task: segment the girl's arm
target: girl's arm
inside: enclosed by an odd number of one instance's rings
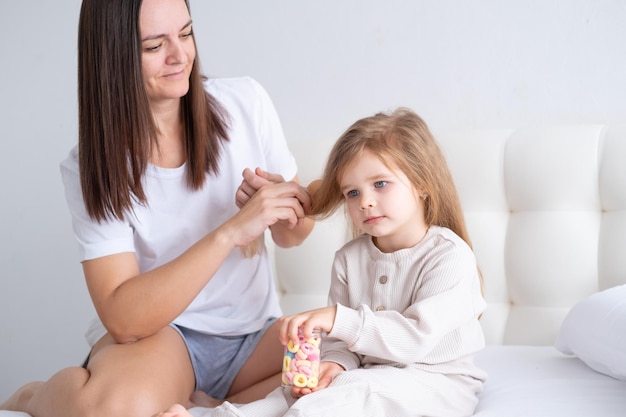
[[[393,362],[406,363],[422,362],[445,340],[450,349],[468,349],[467,338],[481,335],[477,318],[486,306],[480,290],[480,284],[474,259],[471,253],[450,252],[438,258],[436,263],[427,268],[423,273],[421,285],[415,289],[412,303],[401,310],[390,309],[382,311],[374,311],[373,307],[355,302],[348,304],[338,305],[334,328],[330,335],[344,341],[353,352]],[[480,341],[472,339],[470,343],[478,345]],[[461,334],[456,332],[465,327],[465,333]]]
[[[317,328],[327,333],[327,336],[323,338],[321,361],[333,362],[337,364],[344,370],[354,369],[360,367],[360,358],[358,354],[351,351],[345,341],[329,336],[336,324],[336,316],[338,304],[349,304],[349,294],[346,277],[340,260],[336,255],[333,265],[331,277],[331,285],[329,295],[329,306],[300,313],[295,315],[282,317],[280,321],[281,325],[279,336],[281,343],[285,345],[290,340],[297,340],[299,327],[302,327],[304,336],[309,338],[312,330]]]

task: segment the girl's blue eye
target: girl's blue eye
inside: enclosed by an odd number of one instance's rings
[[[378,181],[374,183],[374,187],[377,188],[382,188],[386,186],[387,185],[387,181]]]
[[[346,197],[351,198],[355,197],[359,195],[359,192],[356,190],[351,190],[346,193]]]

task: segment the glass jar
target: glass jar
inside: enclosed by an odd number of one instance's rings
[[[295,386],[301,388],[315,388],[318,384],[320,362],[321,346],[321,333],[319,329],[314,329],[310,338],[304,338],[301,327],[298,333],[298,339],[297,343],[290,340],[284,348],[284,352],[282,370],[282,382],[283,386]]]

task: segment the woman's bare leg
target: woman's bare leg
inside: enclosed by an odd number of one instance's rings
[[[264,398],[268,394],[281,384],[280,372],[282,367],[283,348],[278,341],[278,324],[274,323],[263,336],[257,346],[236,377],[229,391],[227,401],[237,404],[243,404]],[[204,407],[215,408],[222,404],[225,400],[214,398],[202,391],[195,391],[190,398],[190,402],[184,403],[187,408],[196,407]],[[189,414],[180,413],[180,405],[177,404],[154,417],[189,417]]]
[[[186,404],[188,408],[195,407],[201,407],[214,408],[222,404],[226,400],[215,399],[217,398],[212,397],[203,391],[195,391],[190,398],[190,404]]]
[[[9,398],[5,402],[0,403],[0,410],[20,411],[20,404],[24,404],[28,402],[32,397],[37,390],[45,383],[42,382],[31,382],[26,384],[20,388]]]
[[[241,369],[230,388],[226,401],[237,404],[243,404],[264,398],[268,394],[281,384],[281,375],[283,348],[278,339],[278,324],[274,323],[266,332],[253,352]],[[214,408],[222,404],[224,400],[214,398],[202,391],[195,391],[191,397],[191,402],[188,406],[196,406]]]
[[[192,417],[192,416],[183,406],[179,404],[175,404],[166,410],[155,415],[154,417]]]
[[[281,385],[281,374],[278,373],[262,381],[260,381],[246,389],[228,397],[226,400],[234,404],[245,404],[265,398],[267,395]]]
[[[46,382],[26,385],[4,403],[2,407],[17,411],[24,411],[35,417],[105,417],[118,416],[149,417],[175,403],[186,403],[193,390],[195,380],[190,360],[183,340],[174,329],[167,327],[155,335],[130,344],[115,344],[109,336],[105,336],[95,347],[87,369],[79,368],[67,368],[57,373]]]
[[[279,325],[276,321],[265,333],[251,355],[241,369],[234,381],[229,391],[227,398],[229,402],[242,404],[263,398],[281,384],[280,373],[282,369],[283,346],[280,344],[278,335]]]

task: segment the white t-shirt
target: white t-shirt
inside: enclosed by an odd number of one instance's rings
[[[141,272],[149,271],[177,257],[197,241],[236,213],[235,193],[242,180],[243,169],[260,167],[269,172],[281,174],[287,181],[293,179],[297,173],[295,159],[288,149],[277,113],[266,91],[254,79],[246,78],[212,79],[206,82],[206,89],[223,105],[229,116],[228,141],[224,143],[219,163],[220,176],[208,175],[202,190],[192,191],[186,185],[185,166],[169,169],[149,165],[144,176],[144,188],[148,202],[146,206],[133,205],[134,212],[127,215],[124,221],[112,220],[99,223],[90,219],[86,212],[81,192],[77,148],[73,149],[60,166],[76,238],[79,244],[81,261],[124,252],[135,252]],[[260,254],[251,258],[243,258],[239,249],[232,251],[214,276],[183,313],[173,323],[210,334],[229,335],[247,334],[259,330],[270,316],[281,315],[268,256],[264,248]],[[89,342],[94,343],[104,332],[102,324],[96,319],[86,334]]]

